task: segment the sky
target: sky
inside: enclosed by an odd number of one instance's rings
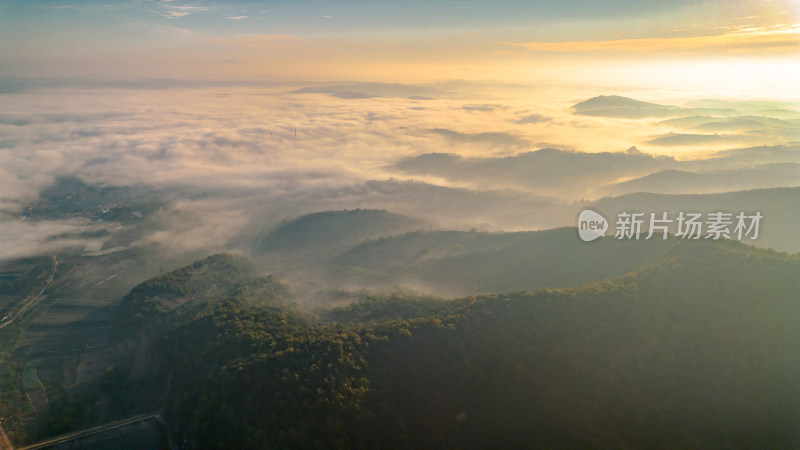
[[[526,82],[559,80],[580,83],[654,84],[679,81],[696,90],[714,88],[732,91],[749,82],[759,94],[798,95],[793,76],[800,71],[800,0],[715,0],[695,1],[617,0],[600,2],[587,0],[551,1],[336,1],[239,1],[225,2],[169,0],[100,1],[4,0],[0,5],[0,75],[11,77],[159,78],[218,80],[334,80],[412,82],[460,79]]]

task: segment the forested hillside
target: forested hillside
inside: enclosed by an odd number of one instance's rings
[[[494,233],[448,231],[417,232],[366,241],[335,258],[330,265],[332,282],[364,286],[396,283],[415,287],[422,291],[451,296],[526,289],[530,290],[575,286],[624,274],[641,267],[659,256],[671,245],[670,241],[655,239],[641,241],[604,239],[588,245],[578,239],[574,228],[561,228],[534,232]]]
[[[152,380],[173,381],[163,404],[183,435],[202,448],[251,448],[590,447],[791,447],[799,444],[800,396],[800,343],[797,331],[800,307],[800,258],[731,242],[676,242],[655,261],[624,276],[578,288],[487,295],[451,300],[394,296],[376,297],[314,317],[288,305],[253,306],[233,293],[208,300],[157,340]]]

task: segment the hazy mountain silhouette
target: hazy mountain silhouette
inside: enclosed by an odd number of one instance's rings
[[[598,96],[576,104],[572,107],[575,114],[584,115],[623,118],[633,118],[662,117],[673,116],[681,114],[682,109],[675,106],[669,106],[646,102],[615,95],[609,96]]]
[[[725,134],[720,135],[716,134],[691,134],[670,132],[656,137],[646,142],[650,144],[661,146],[680,146],[703,145],[718,143],[729,143],[747,141],[745,136]]]
[[[513,187],[530,189],[542,194],[580,197],[588,191],[623,177],[646,175],[661,170],[677,168],[681,163],[670,157],[649,155],[632,148],[626,152],[608,153],[587,153],[548,148],[507,157],[483,158],[467,158],[452,154],[426,154],[399,162],[395,167],[408,173],[439,176],[454,181],[471,183],[477,186]]]
[[[311,252],[322,254],[337,249],[342,249],[369,238],[400,233],[422,227],[428,222],[407,216],[391,213],[384,210],[357,209],[351,210],[319,212],[306,215],[285,223],[262,238],[258,244],[258,252],[276,252],[299,255]]]
[[[711,114],[721,116],[741,116],[745,115],[760,116],[765,116],[777,118],[800,118],[800,103],[771,100],[738,100],[704,99],[691,101],[688,106],[706,111],[706,114]]]
[[[625,152],[586,153],[548,148],[507,157],[471,158],[449,153],[431,153],[400,161],[394,167],[410,174],[438,176],[454,182],[473,185],[476,189],[499,188],[511,188],[531,190],[538,194],[574,198],[616,195],[632,192],[697,193],[798,185],[796,164],[800,164],[800,147],[788,145],[756,147],[719,151],[707,158],[679,161],[671,157],[650,155],[632,148]],[[669,189],[669,182],[674,182],[674,192]],[[687,135],[673,135],[677,139],[684,139]],[[710,136],[725,140],[726,136]]]
[[[713,138],[708,135],[698,135],[694,137],[693,143],[714,142],[724,142],[734,140],[742,140],[764,142],[785,142],[800,139],[800,119],[785,119],[761,116],[739,116],[727,117],[705,116],[691,116],[672,119],[661,122],[662,125],[679,127],[686,130],[704,133],[729,133],[717,135]],[[689,144],[691,140],[685,135],[665,135],[649,142],[661,145],[670,145]]]
[[[502,227],[522,229],[540,229],[557,227],[569,223],[574,213],[572,204],[561,199],[517,191],[496,189],[489,184],[471,189],[442,186],[423,182],[392,180],[379,181],[373,180],[366,183],[334,189],[328,192],[331,198],[339,197],[357,200],[358,204],[371,208],[384,208],[390,211],[428,219],[435,225],[451,228],[468,228],[477,227],[494,229]]]
[[[800,224],[800,188],[796,187],[788,188],[760,189],[715,194],[675,195],[642,193],[630,194],[612,198],[604,198],[593,202],[592,206],[603,213],[613,226],[618,213],[625,211],[630,212],[660,213],[668,212],[670,218],[675,218],[679,212],[693,212],[710,213],[720,211],[736,214],[743,212],[750,214],[760,212],[763,217],[760,227],[760,236],[755,240],[745,239],[746,243],[760,247],[772,248],[777,250],[795,252],[800,251],[800,239],[798,235],[798,224]]]
[[[602,189],[613,195],[620,195],[639,192],[670,194],[691,194],[710,193],[762,188],[800,186],[800,163],[776,163],[760,165],[755,167],[707,172],[692,172],[676,170],[669,170],[657,172],[646,176],[623,182],[607,185]]]
[[[717,152],[710,158],[690,161],[686,161],[686,165],[692,167],[716,168],[725,167],[737,168],[744,167],[751,167],[756,164],[764,164],[790,162],[796,163],[800,163],[800,145],[789,145],[763,146],[726,150]]]

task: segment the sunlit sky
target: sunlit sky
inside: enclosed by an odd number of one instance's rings
[[[574,82],[648,84],[682,83],[691,88],[736,91],[749,84],[755,94],[798,97],[795,79],[800,72],[800,0],[741,0],[683,1],[629,0],[509,1],[299,1],[117,1],[113,2],[36,0],[6,1],[0,7],[0,76],[16,77],[169,78],[260,80],[336,80],[413,82],[452,79],[523,81],[557,80]]]

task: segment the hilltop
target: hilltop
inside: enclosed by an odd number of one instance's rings
[[[257,245],[257,251],[300,254],[311,252],[322,254],[347,247],[363,240],[379,236],[399,233],[422,227],[426,222],[418,219],[381,210],[355,209],[356,210],[328,211],[308,214],[287,222],[265,236]]]
[[[573,105],[573,111],[577,114],[583,115],[625,118],[662,117],[674,116],[681,112],[681,108],[640,101],[626,97],[612,95],[610,96],[598,96]]]

